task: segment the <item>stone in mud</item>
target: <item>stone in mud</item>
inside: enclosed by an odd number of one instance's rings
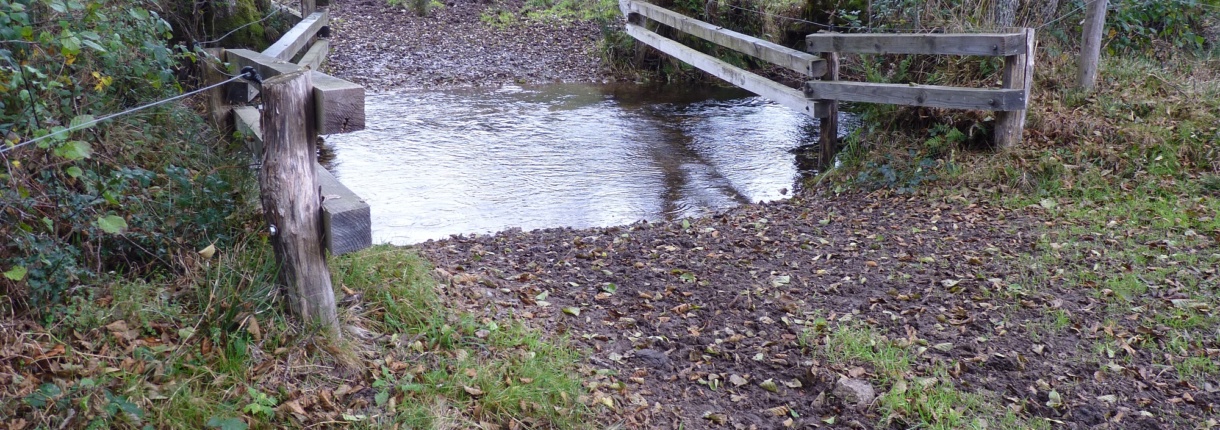
[[[867,406],[875,397],[875,391],[871,385],[866,380],[852,378],[842,377],[837,382],[832,392],[832,394],[847,403],[862,408]]]
[[[633,358],[647,366],[652,368],[661,369],[666,368],[670,362],[670,358],[660,351],[649,349],[636,350],[632,357]]]

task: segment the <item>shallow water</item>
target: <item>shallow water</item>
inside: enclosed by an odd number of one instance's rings
[[[676,87],[549,85],[540,87],[408,92],[369,95],[366,100],[367,130],[326,137],[334,156],[326,165],[341,181],[371,205],[374,243],[409,244],[466,233],[487,233],[518,227],[526,230],[565,226],[581,228],[697,216],[724,210],[743,203],[781,199],[790,193],[800,174],[789,149],[817,142],[817,122],[781,106],[736,90]]]

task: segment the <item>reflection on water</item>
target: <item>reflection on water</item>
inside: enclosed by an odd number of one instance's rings
[[[367,130],[327,137],[336,157],[328,166],[345,185],[367,200],[372,209],[374,242],[407,244],[465,233],[488,233],[510,228],[589,227],[703,215],[746,203],[784,198],[799,175],[789,149],[816,142],[816,122],[783,107],[738,91],[667,87],[552,85],[540,87],[413,92],[370,95],[366,100]]]

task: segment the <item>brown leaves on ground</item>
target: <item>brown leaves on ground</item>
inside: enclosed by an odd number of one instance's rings
[[[1040,226],[1037,209],[1013,211],[972,203],[966,195],[932,202],[872,195],[851,195],[820,200],[811,198],[744,207],[691,223],[667,222],[585,230],[555,229],[448,239],[418,246],[444,272],[484,279],[498,287],[479,290],[489,314],[525,316],[534,325],[567,335],[590,353],[587,370],[593,392],[616,399],[606,419],[633,428],[671,428],[722,425],[738,428],[818,427],[832,423],[876,423],[880,417],[877,408],[857,407],[831,393],[840,377],[875,379],[877,374],[855,362],[813,364],[813,351],[828,348],[817,334],[831,325],[864,324],[913,352],[917,373],[947,368],[953,386],[971,393],[989,393],[999,415],[1006,408],[1024,417],[1047,417],[1079,429],[1108,422],[1120,427],[1159,419],[1169,423],[1213,413],[1220,396],[1201,387],[1185,387],[1153,369],[1149,354],[1128,353],[1140,369],[1100,372],[1099,358],[1080,340],[1095,337],[1101,329],[1096,300],[1088,292],[1060,289],[1057,282],[1030,286],[1042,274],[1020,264],[1022,254],[1032,253]],[[1056,308],[1072,314],[1072,324],[1063,331],[1044,333],[1035,326]],[[579,315],[562,315],[566,307],[579,307]],[[1050,392],[1062,399],[1048,407]],[[782,405],[790,414],[774,414]],[[617,383],[622,389],[601,390]]]

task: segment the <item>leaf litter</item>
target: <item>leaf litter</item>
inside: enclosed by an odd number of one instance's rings
[[[1006,415],[1077,429],[1106,424],[1126,428],[1181,427],[1213,418],[1219,397],[1215,382],[1205,387],[1176,376],[1153,353],[1129,346],[1138,340],[1141,321],[1124,319],[1112,328],[1095,292],[1072,287],[1054,268],[1030,264],[1049,225],[1041,208],[1005,209],[959,198],[914,199],[858,194],[748,205],[706,218],[579,230],[561,228],[454,237],[417,246],[442,271],[486,277],[500,287],[484,299],[492,316],[525,315],[527,324],[567,336],[587,355],[586,376],[621,388],[596,394],[618,400],[603,410],[603,421],[633,428],[806,428],[886,422],[893,426],[917,426],[922,418],[884,410],[875,402],[859,407],[832,393],[841,377],[870,381],[879,393],[915,395],[944,386],[983,399],[974,423],[998,422]],[[819,352],[834,347],[825,332],[862,324],[887,341],[911,351],[911,374],[890,378],[879,364],[857,359],[819,363]],[[1214,338],[1191,354],[1220,359]],[[1109,339],[1120,358],[1110,359],[1092,350]],[[1066,323],[1053,330],[1045,328],[1049,313],[1068,315]],[[1180,299],[1165,306],[1183,309],[1208,309]],[[546,290],[551,308],[526,299]],[[613,294],[598,286],[614,285]]]

